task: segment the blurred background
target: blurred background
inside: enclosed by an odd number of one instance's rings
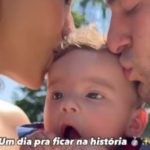
[[[42,88],[40,89],[35,91],[27,89],[27,88],[4,76],[0,76],[0,80],[1,84],[0,89],[0,100],[4,100],[17,105],[23,109],[28,116],[32,122],[42,121],[43,115],[43,108],[46,92],[46,88],[44,82]],[[74,18],[75,24],[77,28],[83,25],[88,24],[94,22],[96,22],[99,28],[99,31],[106,37],[108,30],[111,16],[111,12],[108,7],[107,9],[104,4],[103,0],[75,0],[73,5],[72,8],[72,13]],[[149,123],[145,132],[143,136],[145,136],[150,137],[150,120]],[[150,109],[148,109],[149,115],[150,113]],[[150,108],[148,105],[147,104],[147,108]],[[150,114],[149,116],[149,121],[150,119]]]

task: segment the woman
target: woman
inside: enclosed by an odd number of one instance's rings
[[[69,32],[70,25],[68,17],[70,17],[70,6],[71,0],[23,0],[0,0],[0,73],[9,77],[21,83],[30,88],[35,89],[39,88],[41,85],[48,67],[52,59],[52,49],[56,47],[62,38],[62,34]],[[18,124],[23,124],[29,122],[27,118],[23,115],[26,119],[22,121],[20,120],[22,113],[17,107],[12,106],[8,107],[2,102],[0,102],[0,136],[13,137],[15,138],[9,130],[16,132],[15,129]],[[18,122],[13,118],[18,117]],[[11,118],[11,121],[8,119]],[[13,108],[11,112],[11,108]],[[5,148],[8,149],[8,147]]]

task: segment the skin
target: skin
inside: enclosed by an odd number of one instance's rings
[[[127,1],[121,0],[108,0],[109,5],[112,11],[112,15],[109,32],[108,35],[108,45],[110,50],[114,53],[119,54],[120,58],[120,62],[123,68],[124,68],[124,72],[129,81],[137,81],[139,82],[138,91],[139,94],[145,101],[150,102],[150,47],[150,27],[149,29],[150,23],[150,1],[148,0],[125,0]]]
[[[52,50],[57,46],[61,39],[63,34],[67,33],[70,29],[69,30],[71,24],[69,19],[71,15],[69,13],[70,5],[71,1],[59,0],[20,0],[14,0],[13,2],[10,0],[0,0],[0,5],[1,9],[0,16],[0,61],[1,59],[0,68],[0,73],[6,75],[30,88],[36,89],[41,85],[49,64],[51,63],[52,57]]]
[[[17,140],[18,138],[16,131],[16,127],[21,125],[24,124],[30,123],[29,119],[28,118],[22,110],[16,106],[13,105],[0,100],[0,117],[1,115],[0,120],[0,137],[4,137],[11,138]],[[6,145],[8,146],[3,146],[3,150],[9,150],[7,149],[12,150],[18,150],[19,148],[17,145],[11,146]]]
[[[44,146],[44,145],[36,147],[36,149],[34,146],[30,147],[32,146],[23,145],[25,146],[21,146],[20,149],[21,150],[111,150],[103,147],[93,146],[78,146],[72,145],[74,146],[67,146],[69,145],[65,146],[51,146],[53,145],[49,146]],[[43,140],[44,139],[48,139],[48,138],[52,140],[55,136],[51,134],[48,134],[44,132],[39,131],[31,135],[30,136],[29,138],[33,140],[39,139]]]
[[[118,58],[106,51],[96,52],[76,49],[66,54],[53,63],[49,71],[48,78],[48,88],[45,106],[44,115],[44,119],[45,131],[56,134],[56,136],[62,137],[62,130],[63,126],[69,125],[74,127],[80,134],[82,138],[99,137],[119,137],[125,135],[127,130],[130,131],[129,125],[137,111],[135,107],[137,100],[137,96],[135,90],[133,86],[124,76],[120,65],[119,66]],[[94,97],[92,99],[91,93]],[[129,136],[131,136],[131,130]]]

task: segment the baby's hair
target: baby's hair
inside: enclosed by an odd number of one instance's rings
[[[97,24],[94,23],[87,26],[84,26],[80,28],[76,29],[67,36],[65,36],[61,46],[62,48],[66,48],[69,45],[75,45],[79,46],[82,45],[86,45],[93,48],[97,50],[105,43],[105,39],[104,38],[100,32],[98,30]]]
[[[98,28],[96,24],[89,24],[91,25],[80,27],[82,28],[74,29],[68,36],[64,37],[64,40],[63,40],[58,48],[54,50],[54,61],[55,61],[59,58],[63,56],[70,51],[77,49],[82,49],[95,51],[99,51],[103,49],[106,49],[105,40],[101,33],[98,30]]]
[[[69,45],[67,48],[63,49],[62,50],[58,52],[59,51],[55,52],[53,62],[57,61],[57,60],[70,52],[76,50],[81,50],[82,49],[83,50],[97,52],[104,50],[108,50],[107,49],[104,44],[99,50],[95,50],[95,49],[89,46],[85,45],[80,45],[80,47],[75,45]]]

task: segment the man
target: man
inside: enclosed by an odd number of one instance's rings
[[[111,9],[112,13],[110,28],[108,34],[108,45],[111,52],[118,54],[120,58],[120,62],[123,68],[124,68],[124,72],[127,78],[131,81],[137,81],[137,89],[139,94],[143,99],[145,101],[150,103],[150,27],[150,1],[148,0],[107,0],[107,2]],[[150,149],[150,145],[146,145],[148,146],[141,149],[146,150]]]
[[[113,53],[119,54],[120,58],[121,65],[123,66],[126,77],[131,81],[137,81],[137,89],[139,93],[139,94],[145,101],[150,102],[150,27],[150,1],[148,0],[106,0],[109,5],[112,11],[112,15],[109,32],[108,35],[108,45],[110,49]]]

